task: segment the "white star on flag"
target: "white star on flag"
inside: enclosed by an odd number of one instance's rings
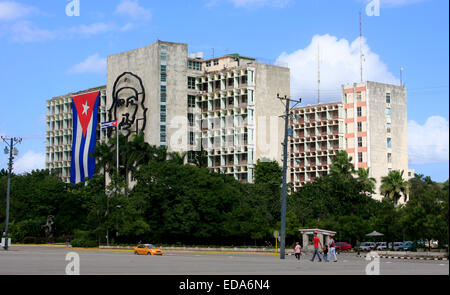
[[[86,100],[86,103],[81,106],[83,106],[83,110],[82,114],[88,115],[87,114],[87,112],[90,107],[88,105]]]

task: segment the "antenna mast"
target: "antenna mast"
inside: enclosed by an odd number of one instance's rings
[[[360,10],[359,14],[360,20],[360,77],[362,83],[363,81],[363,60],[362,43],[362,14]]]
[[[320,105],[320,47],[319,47],[320,45],[318,44],[318,50],[317,54],[318,64],[318,102]]]

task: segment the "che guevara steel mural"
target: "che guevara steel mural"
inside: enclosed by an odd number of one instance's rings
[[[140,77],[130,72],[125,72],[119,75],[114,84],[112,95],[113,101],[110,109],[109,110],[109,117],[111,121],[118,120],[118,127],[122,134],[127,137],[133,132],[144,131],[146,124],[146,115],[147,109],[144,105],[145,99],[145,90],[142,81]],[[110,128],[108,132],[113,132]]]

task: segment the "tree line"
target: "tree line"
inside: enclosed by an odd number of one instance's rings
[[[273,241],[272,233],[280,228],[282,170],[276,161],[258,161],[255,168],[254,183],[240,183],[231,176],[212,172],[206,168],[206,155],[204,151],[197,152],[192,163],[185,163],[186,153],[168,152],[165,148],[152,146],[145,142],[142,133],[134,136],[128,141],[120,135],[120,168],[116,171],[114,138],[96,147],[97,172],[94,177],[85,183],[65,184],[49,170],[39,170],[21,175],[13,175],[11,185],[10,234],[13,242],[64,242],[68,237],[77,246],[94,246],[106,243],[106,232],[111,244],[134,244],[140,241],[157,244],[239,246],[264,245],[266,241]],[[351,157],[344,151],[339,151],[333,160],[329,174],[303,186],[299,191],[288,194],[287,207],[286,241],[288,246],[302,240],[298,228],[322,228],[338,232],[335,240],[353,243],[367,239],[364,235],[374,230],[385,233],[385,241],[432,239],[437,239],[441,245],[448,244],[448,181],[441,185],[422,175],[417,175],[409,181],[405,181],[401,171],[393,171],[382,179],[381,190],[384,197],[380,202],[372,198],[376,184],[367,169],[354,170]],[[4,229],[7,174],[4,169],[0,173],[0,227]],[[43,227],[49,215],[54,217],[54,237],[45,237]],[[409,199],[405,205],[400,202],[406,195]]]

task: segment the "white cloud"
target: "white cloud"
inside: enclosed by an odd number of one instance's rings
[[[27,172],[31,172],[32,170],[41,169],[45,169],[45,154],[43,153],[38,153],[31,150],[26,152],[23,156],[18,155],[20,156],[18,157],[14,164],[14,173],[19,174]]]
[[[273,7],[282,8],[288,5],[291,1],[292,0],[227,0],[227,1],[232,3],[235,7],[246,8],[251,8],[265,6]],[[206,2],[206,6],[209,7],[214,6],[220,2],[222,1],[220,0],[210,0]]]
[[[448,162],[449,160],[449,121],[440,116],[430,116],[423,126],[412,120],[408,122],[408,136],[409,162],[412,164],[424,164]]]
[[[345,39],[338,39],[336,36],[324,35],[315,35],[312,39],[311,43],[305,48],[289,53],[283,52],[276,61],[277,64],[288,66],[291,72],[291,97],[301,97],[304,102],[311,103],[316,101],[317,97],[318,63],[317,58],[318,46],[320,49],[321,101],[340,100],[341,94],[340,95],[341,84],[353,83],[360,81],[360,42],[359,37],[350,43]],[[383,63],[378,55],[370,50],[365,38],[362,39],[362,45],[364,57],[363,68],[363,80],[397,84],[400,82],[393,74],[388,71],[386,64]]]
[[[28,21],[20,21],[11,26],[10,32],[14,41],[25,42],[39,42],[48,40],[53,39],[57,36],[55,32],[39,28]]]
[[[96,23],[85,25],[81,25],[74,27],[69,28],[68,31],[72,34],[79,35],[85,37],[92,37],[90,36],[106,33],[112,31],[114,31],[118,29],[116,25],[112,24],[107,24],[102,22],[98,22]]]
[[[0,21],[9,21],[23,18],[28,16],[38,11],[35,7],[24,5],[17,2],[11,1],[1,1],[0,4]]]
[[[80,63],[72,67],[68,72],[71,73],[75,74],[86,73],[97,73],[102,74],[106,73],[107,62],[106,58],[103,58],[98,55],[99,54],[95,54],[90,56],[86,59]]]
[[[137,0],[122,0],[120,4],[117,7],[115,13],[136,20],[148,20],[150,19],[152,15],[150,11],[139,5],[139,1]]]

